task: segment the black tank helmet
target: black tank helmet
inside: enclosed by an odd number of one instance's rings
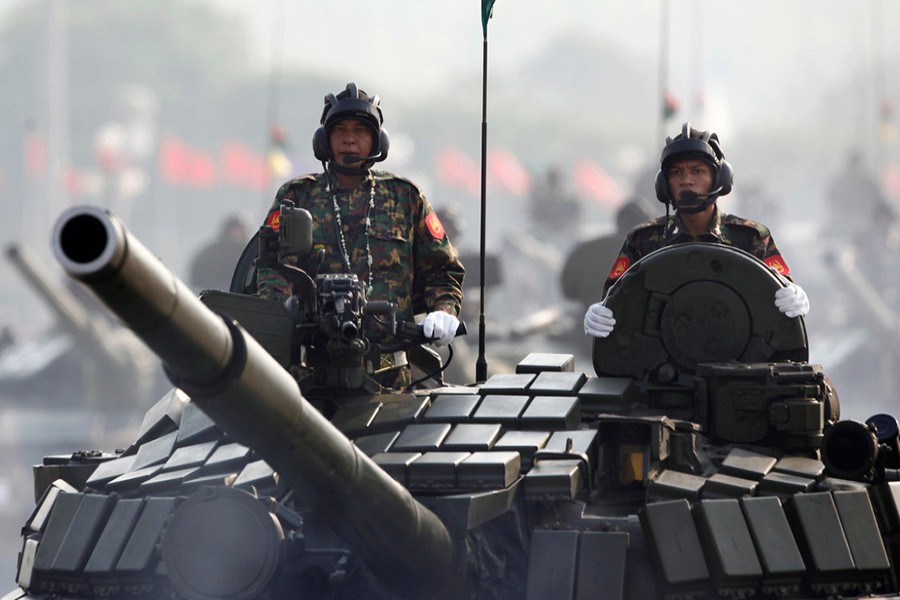
[[[692,128],[689,122],[684,122],[681,133],[674,138],[667,137],[665,146],[662,151],[660,161],[660,169],[657,173],[655,184],[657,199],[662,203],[675,205],[674,200],[670,195],[666,173],[668,168],[674,160],[684,158],[696,158],[708,163],[713,169],[714,175],[712,188],[706,199],[705,205],[712,203],[717,197],[727,195],[732,190],[733,182],[733,170],[730,164],[726,161],[716,133],[702,131]]]
[[[380,105],[380,98],[376,95],[370,96],[351,82],[337,95],[329,94],[324,97],[324,107],[320,121],[320,127],[314,132],[313,141],[314,156],[322,162],[335,160],[329,142],[329,135],[332,127],[340,121],[350,118],[358,119],[370,127],[373,133],[373,144],[372,155],[365,158],[363,167],[367,169],[375,162],[380,162],[387,158],[389,146],[388,132],[382,127],[383,117]]]

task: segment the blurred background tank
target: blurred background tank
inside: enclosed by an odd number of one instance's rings
[[[581,354],[588,355],[591,341],[584,333],[582,318],[590,305],[601,300],[606,274],[613,265],[628,231],[637,225],[650,219],[652,215],[648,209],[647,202],[638,196],[633,196],[616,212],[615,231],[605,235],[579,242],[568,255],[560,272],[560,283],[563,296],[574,303],[570,308],[572,315],[568,320],[570,325],[569,348],[581,348]]]
[[[16,548],[12,538],[5,534],[28,512],[32,498],[30,464],[40,461],[42,457],[60,452],[105,447],[119,448],[127,445],[136,433],[145,412],[168,387],[157,360],[131,331],[110,318],[109,314],[85,288],[70,279],[57,284],[26,246],[11,244],[6,249],[5,256],[35,297],[35,314],[39,306],[48,308],[55,317],[54,323],[34,336],[20,340],[9,339],[0,349],[0,451],[10,459],[0,477],[0,522],[4,531],[0,548]],[[5,555],[0,564],[7,573],[14,569],[14,562]]]
[[[27,345],[8,345],[0,354],[0,394],[8,397],[17,396],[32,405],[42,403],[52,406],[82,406],[106,413],[110,411],[142,411],[155,400],[164,388],[164,379],[155,359],[132,332],[110,320],[100,304],[85,290],[75,286],[64,287],[52,282],[25,247],[14,244],[6,248],[7,257],[31,288],[52,311],[58,319],[42,339]]]
[[[900,280],[895,275],[900,267],[900,227],[896,202],[889,199],[883,183],[875,174],[865,153],[858,148],[850,148],[838,172],[827,182],[825,218],[819,230],[820,243],[814,253],[823,277],[817,281],[822,309],[813,317],[819,337],[819,359],[828,365],[836,381],[847,382],[842,387],[862,399],[871,411],[892,411],[891,398],[900,381],[898,368],[897,318],[900,313]]]

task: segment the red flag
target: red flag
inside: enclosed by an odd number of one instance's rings
[[[883,187],[888,194],[893,197],[900,197],[900,163],[889,163],[884,166],[881,175],[881,182]]]
[[[601,167],[591,160],[581,160],[574,165],[574,177],[577,184],[582,190],[600,204],[612,207],[618,207],[622,200],[622,194],[617,184]]]
[[[531,178],[519,161],[512,153],[501,149],[490,153],[488,164],[491,175],[498,184],[513,194],[519,196],[527,194],[531,187]]]
[[[165,181],[172,184],[198,188],[209,188],[215,184],[216,170],[213,161],[205,151],[193,148],[172,136],[169,136],[162,141],[160,151],[160,165],[161,173]]]
[[[183,183],[184,176],[183,172],[184,170],[183,166],[187,158],[187,147],[175,138],[169,137],[161,141],[160,150],[160,168],[163,179],[167,182],[179,185]]]
[[[439,176],[442,182],[450,186],[464,189],[474,195],[478,195],[480,191],[481,179],[479,165],[461,151],[454,147],[447,146],[440,150],[437,157]]]
[[[209,154],[201,150],[195,150],[192,154],[188,172],[189,176],[189,184],[195,187],[206,188],[212,187],[215,182],[216,171],[214,163]]]
[[[47,152],[46,141],[42,134],[35,130],[31,129],[25,134],[24,147],[25,170],[28,177],[37,177],[44,174],[47,167]]]
[[[220,152],[220,165],[225,181],[239,187],[256,190],[263,190],[268,187],[270,180],[270,174],[265,159],[251,150],[242,143],[235,141],[230,141],[223,146]]]
[[[85,193],[85,177],[83,174],[73,167],[69,167],[63,170],[62,176],[63,186],[67,193],[72,196],[79,196]]]

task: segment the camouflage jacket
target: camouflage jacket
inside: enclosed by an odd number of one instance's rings
[[[347,273],[336,217],[333,197],[338,204],[344,239],[350,265],[356,275],[368,288],[367,299],[392,301],[398,305],[398,320],[412,321],[414,314],[442,310],[458,316],[463,298],[462,288],[465,271],[433,208],[415,184],[404,178],[382,171],[370,171],[367,179],[351,190],[337,190],[324,173],[303,175],[280,186],[266,220],[271,225],[283,201],[290,200],[297,206],[309,210],[313,218],[313,250],[324,249],[324,258],[318,273]],[[267,297],[274,293],[286,297],[291,291],[287,280],[274,269],[260,268],[258,275],[258,295]],[[288,260],[313,275],[317,272],[309,257],[293,258]],[[366,226],[367,211],[370,225]],[[369,208],[370,196],[374,204]]]
[[[745,251],[764,261],[768,266],[778,273],[790,279],[790,271],[771,235],[769,229],[759,222],[723,213],[716,208],[707,231],[699,236],[693,236],[684,231],[677,213],[672,219],[662,216],[634,227],[627,234],[621,249],[609,273],[603,289],[604,295],[617,279],[635,262],[646,255],[662,247],[674,244],[689,242],[705,242],[718,243],[735,247]],[[666,234],[666,227],[668,227],[668,240]]]

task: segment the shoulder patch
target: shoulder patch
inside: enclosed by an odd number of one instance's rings
[[[272,228],[274,231],[278,231],[280,227],[280,219],[281,213],[280,208],[281,207],[270,210],[265,220],[265,226]]]
[[[609,279],[616,279],[626,272],[629,267],[631,263],[630,259],[626,256],[619,256],[614,263],[612,268],[608,276]]]
[[[766,258],[763,262],[768,266],[781,275],[790,275],[790,270],[786,263],[780,254],[776,254]]]
[[[432,212],[427,215],[425,219],[425,223],[433,238],[437,240],[443,240],[445,236],[445,230],[437,214]]]

